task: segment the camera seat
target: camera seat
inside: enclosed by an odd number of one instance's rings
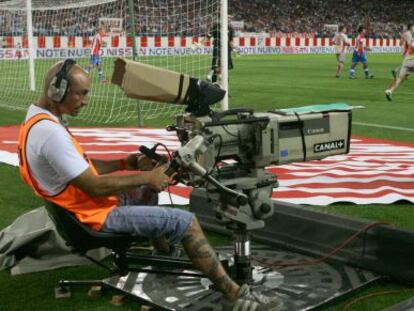
[[[50,217],[54,223],[59,233],[69,246],[73,248],[73,252],[77,253],[114,274],[121,276],[126,276],[130,271],[139,272],[149,271],[145,268],[137,268],[130,265],[149,265],[151,273],[174,274],[179,274],[168,269],[187,268],[191,268],[192,264],[187,258],[153,255],[148,253],[144,254],[131,250],[131,246],[139,246],[150,241],[146,238],[123,234],[102,232],[96,231],[81,223],[72,213],[58,205],[49,202],[45,202],[45,207]],[[79,285],[84,286],[104,286],[103,280],[59,280],[59,286],[55,290],[55,297],[60,298],[70,296],[70,287]],[[104,247],[112,251],[112,267],[107,266],[86,254],[90,250],[95,249]],[[152,267],[161,267],[161,270],[157,270]]]

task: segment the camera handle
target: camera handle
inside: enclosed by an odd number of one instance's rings
[[[225,186],[212,176],[208,174],[207,170],[199,164],[196,161],[198,154],[205,152],[206,149],[205,140],[201,135],[197,135],[186,144],[177,150],[174,157],[165,173],[169,177],[179,170],[180,167],[184,167],[189,169],[195,174],[200,176],[216,187],[218,191],[227,195],[231,204],[239,207],[248,203],[248,197],[243,193],[236,191]],[[149,148],[145,146],[140,146],[139,151],[148,157],[158,162],[162,162],[166,159],[155,152],[154,148]]]
[[[222,120],[221,119],[227,116],[232,115],[237,115],[241,113],[249,113],[250,116],[253,115],[254,111],[253,109],[247,108],[234,108],[236,109],[231,109],[219,112],[216,112],[211,115],[211,118],[213,122],[217,122]]]

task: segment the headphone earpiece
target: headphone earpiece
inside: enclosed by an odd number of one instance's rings
[[[68,92],[70,87],[70,83],[68,78],[68,74],[71,68],[77,62],[72,59],[68,59],[64,61],[61,69],[59,71],[52,79],[48,87],[47,96],[55,102],[59,103],[63,102]]]

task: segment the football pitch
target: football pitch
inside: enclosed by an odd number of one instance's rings
[[[335,78],[336,62],[334,55],[278,55],[244,56],[233,58],[235,68],[230,73],[230,108],[245,107],[260,111],[317,104],[341,102],[366,108],[353,110],[353,124],[352,133],[356,135],[414,143],[414,126],[412,120],[414,113],[414,77],[410,77],[394,94],[393,102],[385,100],[384,91],[391,83],[391,69],[400,65],[402,59],[399,54],[369,54],[368,59],[373,79],[364,79],[361,64],[357,68],[357,79],[353,80],[348,79],[350,56],[348,55],[341,79]],[[76,289],[72,298],[68,300],[54,300],[53,289],[60,278],[98,278],[106,276],[105,272],[95,266],[71,268],[12,277],[6,271],[0,272],[0,292],[2,300],[1,310],[23,310],[28,308],[35,310],[121,310],[109,304],[110,294],[96,298],[88,297],[84,289]],[[0,163],[0,203],[2,214],[0,221],[0,228],[4,228],[21,214],[42,205],[41,201],[33,196],[21,181],[16,168]],[[388,205],[366,205],[338,204],[322,208],[326,211],[375,220],[384,220],[401,227],[414,229],[414,215],[413,204],[403,203]],[[357,304],[348,310],[381,310],[410,296],[410,292],[391,295],[381,296]],[[0,126],[20,123],[24,116],[23,109],[12,110],[0,108]],[[380,290],[396,290],[404,288],[401,284],[387,283],[359,292],[363,295]],[[146,127],[163,127],[174,122],[173,116],[144,121]],[[71,125],[94,126],[112,126],[85,121],[72,120]],[[351,297],[344,301],[340,302],[324,310],[342,310],[344,305],[356,297]],[[27,91],[18,91],[14,97],[9,91],[4,97],[12,104],[14,99]],[[137,310],[137,303],[129,301],[120,309],[125,310]],[[136,126],[136,120],[131,119],[115,126]],[[216,244],[222,242],[222,237],[212,234],[211,237]],[[13,72],[13,63],[8,63],[7,72]],[[111,65],[112,59],[105,59],[105,68]],[[96,91],[98,96],[102,87],[96,83]],[[94,82],[97,82],[97,72],[93,71]],[[24,96],[34,101],[33,95]],[[42,77],[38,75],[37,80],[41,81]]]

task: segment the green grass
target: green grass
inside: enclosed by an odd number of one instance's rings
[[[358,79],[350,81],[347,77],[349,58],[342,78],[335,80],[335,58],[331,55],[313,55],[245,56],[234,59],[235,68],[230,74],[230,97],[231,108],[240,107],[250,107],[258,111],[322,103],[343,102],[354,105],[362,105],[367,108],[353,111],[353,120],[362,123],[402,127],[414,129],[412,123],[414,86],[411,78],[395,92],[393,103],[385,101],[384,92],[391,82],[390,69],[401,63],[401,58],[398,54],[382,55],[369,55],[370,69],[375,76],[373,80],[362,79],[362,67],[357,68]],[[71,299],[56,301],[53,297],[53,290],[58,279],[63,277],[78,278],[98,278],[106,275],[103,271],[94,266],[88,267],[70,268],[13,277],[6,272],[0,272],[0,294],[2,298],[0,310],[138,310],[137,303],[133,301],[118,309],[109,304],[110,294],[95,298],[88,297],[85,290],[77,289]],[[19,215],[42,204],[21,181],[16,168],[0,164],[0,205],[1,209],[0,228],[7,226]],[[369,205],[337,204],[325,207],[311,207],[331,213],[337,213],[349,216],[374,220],[385,220],[403,228],[414,229],[414,205],[405,203],[386,205]],[[354,125],[352,133],[358,135],[414,143],[414,138],[411,131],[396,130],[366,126]],[[410,292],[373,298],[355,305],[349,310],[381,310],[413,295]],[[0,108],[0,125],[19,124],[25,115],[22,110],[8,110]],[[360,291],[359,296],[381,290],[403,289],[402,285],[390,282],[378,285],[368,290]],[[171,117],[146,121],[145,125],[151,127],[162,127],[173,122]],[[108,126],[103,124],[72,120],[71,125],[94,126]],[[356,297],[350,297],[344,302],[335,304],[325,310],[341,310],[344,304]],[[20,94],[9,92],[5,97],[11,104]],[[215,244],[225,241],[218,235],[209,235]],[[137,121],[118,122],[116,126],[133,126]],[[97,94],[101,87],[95,84]],[[157,61],[161,63],[166,60],[161,58]],[[5,88],[0,78],[0,87]],[[13,67],[12,62],[6,65]],[[112,60],[106,60],[108,65]],[[0,62],[0,68],[5,68]]]

